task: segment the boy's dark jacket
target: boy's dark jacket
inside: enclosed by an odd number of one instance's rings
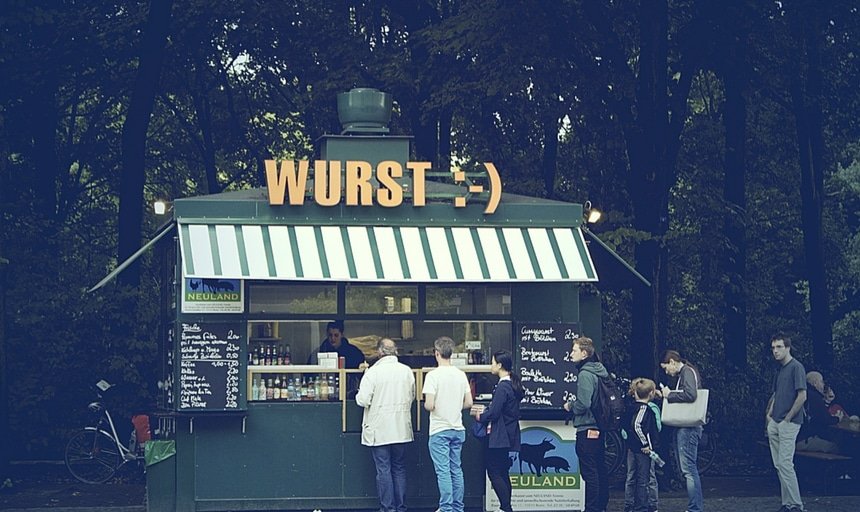
[[[627,434],[627,445],[630,450],[641,454],[641,448],[646,447],[656,450],[659,437],[659,433],[655,413],[647,403],[638,402],[634,402],[627,408],[623,422],[623,427]]]
[[[491,402],[484,412],[480,416],[480,421],[484,424],[491,424],[491,430],[487,437],[488,448],[507,448],[511,451],[520,451],[519,404],[523,394],[515,390],[511,381],[506,379],[499,382],[494,391]]]

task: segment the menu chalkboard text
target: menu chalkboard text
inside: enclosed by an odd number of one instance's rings
[[[234,323],[215,323],[189,322],[181,324],[179,344],[180,354],[179,409],[210,410],[234,410],[239,408],[239,387],[240,353],[242,342],[242,326]]]
[[[580,336],[577,324],[547,323],[534,322],[517,324],[519,374],[521,379],[524,395],[521,405],[524,408],[555,408],[560,409],[575,391],[576,375],[570,356],[573,341]]]

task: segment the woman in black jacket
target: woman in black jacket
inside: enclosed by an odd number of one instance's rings
[[[491,372],[499,377],[499,382],[494,390],[491,402],[486,409],[474,408],[473,414],[477,420],[488,426],[488,433],[485,439],[485,462],[487,475],[495,492],[499,498],[501,511],[512,512],[511,499],[512,488],[509,476],[510,463],[509,452],[519,452],[520,448],[519,405],[523,395],[518,376],[513,374],[513,360],[510,352],[501,349],[493,354],[491,362]]]

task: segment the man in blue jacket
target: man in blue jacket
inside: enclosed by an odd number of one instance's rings
[[[576,451],[579,461],[581,476],[586,485],[585,498],[585,512],[602,512],[606,510],[609,496],[608,489],[609,483],[605,463],[605,435],[600,430],[592,410],[592,405],[596,400],[596,394],[598,386],[598,377],[607,377],[608,373],[595,351],[594,344],[590,338],[580,337],[574,341],[570,356],[578,371],[576,392],[565,405],[565,410],[573,413],[573,424],[576,430]]]

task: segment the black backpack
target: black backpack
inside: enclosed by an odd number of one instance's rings
[[[597,384],[591,410],[595,418],[599,430],[604,431],[616,431],[620,429],[625,408],[624,394],[619,389],[612,377],[608,376],[605,377],[597,376]]]

